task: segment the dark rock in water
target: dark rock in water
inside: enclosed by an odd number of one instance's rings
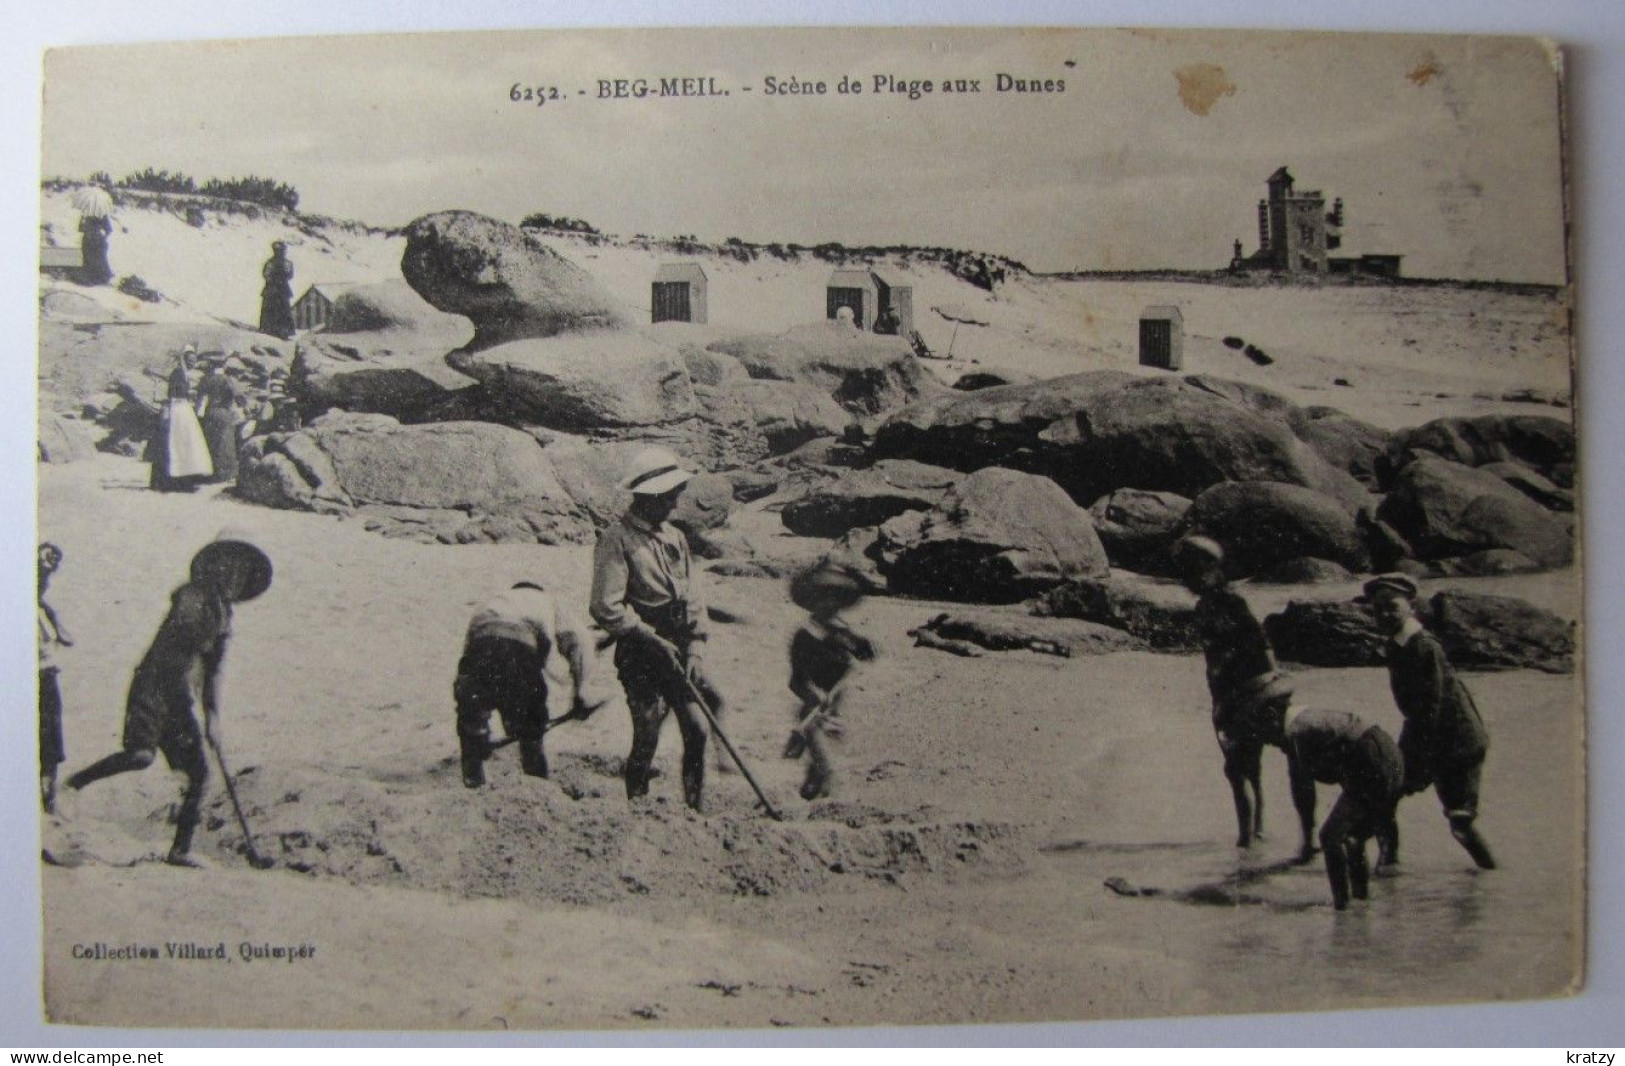
[[[1561,520],[1492,473],[1440,459],[1424,458],[1409,463],[1399,474],[1377,514],[1404,535],[1421,559],[1439,559],[1499,547],[1519,552],[1547,568],[1566,565],[1572,560],[1573,544],[1570,528]]]
[[[737,358],[753,379],[811,384],[818,387],[849,413],[871,415],[897,408],[920,397],[946,390],[921,367],[909,344],[901,337],[870,334],[835,322],[818,322],[800,326],[781,334],[761,334],[720,340],[707,347],[709,351]]]
[[[1113,371],[1096,371],[1019,386],[1009,386],[925,399],[896,413],[877,428],[871,456],[907,458],[967,470],[996,465],[1048,476],[1076,500],[1087,503],[1123,487],[1193,496],[1210,486],[1224,481],[1277,481],[1314,488],[1354,509],[1370,501],[1364,488],[1291,432],[1283,416],[1259,414],[1257,397],[1241,388],[1217,387],[1212,379],[1140,378]]]
[[[1556,467],[1575,462],[1575,434],[1571,422],[1549,416],[1492,414],[1468,418],[1443,418],[1395,434],[1388,446],[1381,478],[1384,487],[1422,452],[1470,467],[1514,460],[1562,485],[1554,473]]]
[[[1265,631],[1279,659],[1313,666],[1336,667],[1381,665],[1384,638],[1378,630],[1369,610],[1348,600],[1327,601],[1291,601],[1282,612],[1267,616],[1263,621]]]
[[[1330,561],[1357,572],[1370,569],[1370,556],[1353,512],[1340,502],[1306,487],[1275,482],[1239,481],[1214,485],[1195,498],[1183,521],[1188,531],[1213,538],[1225,548],[1227,572],[1239,578],[1306,555]]]
[[[1120,629],[1143,640],[1152,648],[1161,651],[1194,651],[1202,649],[1195,613],[1195,597],[1176,584],[1129,580],[1114,576],[1107,578],[1069,581],[1040,596],[1032,605],[1034,613],[1041,616],[1077,618]]]
[[[1470,554],[1436,561],[1427,565],[1426,574],[1430,576],[1487,576],[1533,572],[1543,568],[1537,563],[1521,553],[1507,549],[1489,549]]]
[[[501,397],[516,421],[569,431],[665,425],[692,418],[701,411],[683,361],[677,351],[630,331],[601,331],[543,338],[524,339],[450,354],[446,360],[453,368],[480,382],[492,396]]]
[[[468,316],[476,329],[470,348],[477,350],[521,339],[546,337],[625,324],[608,292],[587,273],[517,227],[470,211],[447,211],[421,217],[406,227],[407,243],[401,266],[402,274],[415,291],[440,311]]]
[[[1101,654],[1125,650],[1145,650],[1148,646],[1145,641],[1119,628],[1074,618],[1043,617],[1003,613],[955,611],[938,615],[922,627],[944,638],[966,642],[991,650],[1028,650],[1065,656]]]
[[[1169,549],[1191,504],[1190,500],[1177,494],[1125,488],[1101,497],[1090,506],[1089,511],[1097,533],[1113,567],[1148,574],[1167,574],[1170,569]]]
[[[236,492],[244,498],[267,505],[364,516],[370,527],[386,534],[452,543],[482,540],[583,543],[592,538],[592,522],[560,482],[542,448],[527,434],[501,426],[464,422],[406,426],[381,415],[330,415],[297,432],[254,437],[244,448]]]
[[[68,463],[93,457],[96,453],[95,440],[98,434],[96,427],[79,420],[53,414],[40,415],[38,426],[38,457],[40,461],[55,464]]]
[[[1070,579],[1106,575],[1109,563],[1087,514],[1048,479],[996,467],[979,470],[958,482],[932,511],[907,513],[881,525],[882,550],[892,552],[891,563],[883,569],[893,593],[959,601],[1009,603],[1027,598]]]
[[[1253,580],[1258,583],[1277,584],[1311,584],[1340,582],[1352,580],[1355,576],[1350,570],[1333,561],[1307,556],[1286,560],[1264,568],[1253,574]]]
[[[1570,512],[1574,510],[1575,497],[1572,490],[1563,488],[1520,463],[1514,462],[1496,462],[1484,464],[1480,469],[1493,473],[1540,505],[1554,511]]]
[[[931,509],[941,502],[948,490],[964,476],[955,471],[905,460],[882,460],[870,468],[850,471],[782,507],[781,518],[786,528],[797,535],[837,538],[856,527],[876,526],[906,511]]]
[[[1452,589],[1439,592],[1428,602],[1427,626],[1437,635],[1454,665],[1471,668],[1530,668],[1552,673],[1573,673],[1574,624],[1520,599]]]

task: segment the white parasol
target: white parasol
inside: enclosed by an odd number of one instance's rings
[[[102,218],[111,214],[114,204],[110,193],[104,188],[98,185],[87,185],[76,189],[71,198],[72,205],[82,216]]]

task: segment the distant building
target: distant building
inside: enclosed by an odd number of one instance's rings
[[[839,319],[841,308],[849,309],[856,328],[869,332],[909,335],[913,332],[912,287],[890,284],[875,270],[842,268],[832,272],[826,286],[826,317],[832,320]]]
[[[651,322],[673,321],[705,324],[708,320],[708,278],[698,263],[670,263],[659,266],[652,284],[651,307]]]
[[[294,303],[292,309],[295,328],[299,332],[325,328],[330,322],[339,296],[353,285],[347,283],[321,282],[310,285]]]
[[[1320,276],[1328,273],[1399,277],[1401,256],[1387,253],[1335,258],[1328,253],[1341,249],[1344,214],[1342,199],[1335,200],[1329,213],[1321,190],[1295,190],[1295,179],[1284,165],[1267,178],[1268,195],[1257,204],[1259,250],[1248,256],[1241,255],[1241,241],[1236,241],[1229,268],[1233,271],[1267,271],[1295,277]]]
[[[42,272],[54,276],[77,276],[83,267],[82,252],[80,246],[64,246],[42,245],[40,249],[40,268]]]
[[[1183,325],[1182,314],[1176,305],[1154,305],[1144,308],[1139,319],[1140,338],[1139,363],[1144,366],[1177,371],[1183,367]]]

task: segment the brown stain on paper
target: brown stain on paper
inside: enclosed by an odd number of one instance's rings
[[[1207,115],[1220,98],[1234,95],[1238,87],[1227,78],[1223,67],[1208,63],[1195,63],[1176,69],[1173,73],[1179,83],[1178,95],[1183,105],[1194,114],[1201,116]]]

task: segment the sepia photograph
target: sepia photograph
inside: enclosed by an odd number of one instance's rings
[[[1569,49],[1534,35],[1015,27],[670,27],[65,42],[43,54],[37,192],[35,484],[38,764],[14,751],[38,824],[39,958],[12,960],[48,1026],[127,1029],[627,1033],[790,1030],[1094,1022],[1569,1000],[1588,987],[1588,780],[1613,764],[1588,746],[1583,468],[1610,459],[1578,447],[1578,335]]]

